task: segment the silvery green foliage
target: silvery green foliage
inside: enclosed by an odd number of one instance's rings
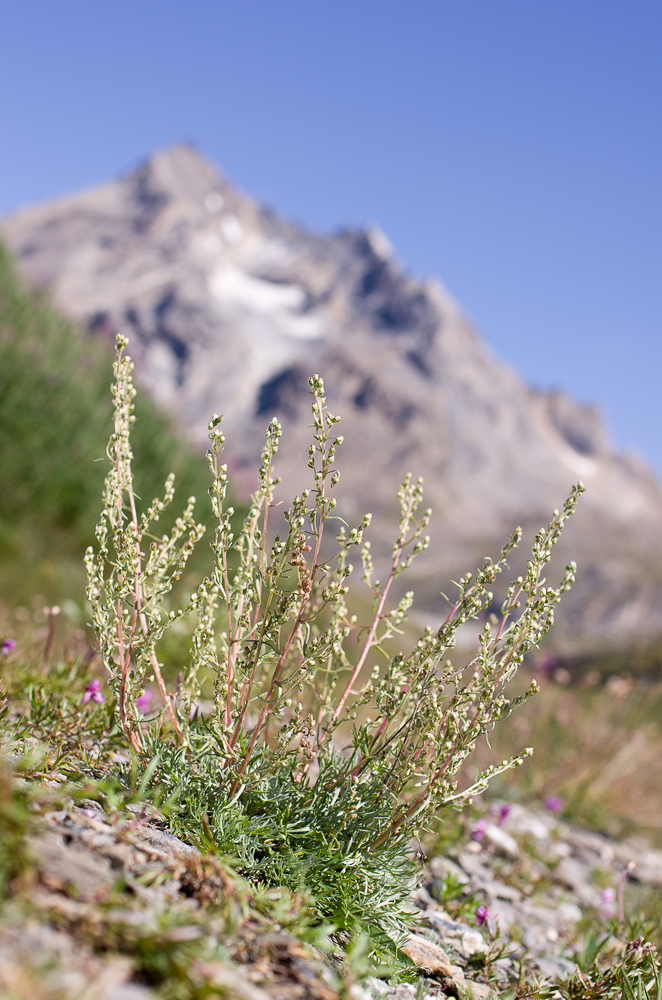
[[[88,575],[87,597],[92,609],[92,623],[100,644],[100,652],[115,691],[121,725],[130,744],[138,754],[144,755],[142,716],[135,703],[149,682],[156,680],[172,725],[178,737],[183,740],[183,732],[174,703],[174,697],[167,692],[155,648],[168,625],[185,614],[189,608],[165,614],[162,603],[181,573],[204,528],[193,520],[194,498],[190,498],[183,516],[178,518],[171,534],[157,539],[150,532],[174,497],[174,475],[167,478],[163,500],[155,499],[149,509],[139,518],[136,511],[131,464],[130,428],[133,421],[133,400],[136,393],[132,381],[133,363],[123,353],[128,341],[118,336],[113,390],[115,425],[106,451],[111,467],[105,481],[101,516],[96,528],[98,552],[88,547],[85,558]],[[144,548],[146,540],[150,540],[146,554]]]
[[[407,476],[398,493],[401,517],[385,583],[376,580],[366,533],[371,515],[352,529],[336,515],[338,420],[326,408],[323,381],[316,375],[310,379],[314,439],[308,454],[311,483],[284,514],[287,529],[273,537],[274,465],[282,428],[274,419],[268,426],[256,492],[236,538],[232,526],[234,511],[226,506],[227,468],[220,462],[224,439],[217,415],[209,422],[212,507],[216,518],[212,570],[182,610],[166,613],[162,604],[203,530],[194,520],[192,499],[171,535],[146,543],[163,507],[172,500],[173,482],[168,480],[165,496],[138,519],[133,498],[129,432],[134,391],[125,340],[119,339],[115,371],[115,429],[107,452],[111,463],[97,535],[98,553],[88,550],[89,598],[103,659],[114,680],[120,721],[128,741],[144,761],[162,745],[178,742],[177,768],[193,767],[203,725],[206,775],[211,753],[217,791],[233,803],[265,787],[314,788],[335,803],[342,790],[343,814],[359,816],[370,798],[372,827],[362,834],[361,849],[370,853],[422,828],[443,805],[460,805],[485,789],[493,775],[519,764],[530,750],[477,774],[472,787],[459,789],[457,774],[478,740],[537,689],[534,681],[524,697],[509,698],[505,690],[527,651],[538,644],[551,625],[557,603],[574,580],[575,566],[570,564],[557,588],[546,585],[542,572],[583,488],[575,486],[564,506],[536,536],[526,572],[510,585],[500,613],[485,620],[475,658],[468,664],[450,660],[459,628],[470,620],[484,617],[493,601],[492,587],[522,535],[517,528],[498,557],[457,582],[457,595],[440,629],[426,628],[410,652],[390,652],[404,628],[414,595],[408,591],[395,605],[388,600],[395,581],[428,545],[429,510],[422,511],[422,483]],[[156,645],[170,623],[185,615],[195,616],[190,663],[174,694],[165,690]],[[353,552],[362,562],[362,582],[373,598],[367,622],[358,617],[350,589]],[[153,675],[162,693],[163,711],[146,723],[134,703]],[[195,707],[202,688],[211,676],[215,680],[212,719],[201,721]]]

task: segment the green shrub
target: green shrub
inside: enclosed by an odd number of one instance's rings
[[[448,658],[460,625],[485,613],[494,599],[490,589],[522,534],[516,529],[498,558],[458,581],[456,600],[439,630],[425,629],[410,653],[388,654],[385,644],[401,632],[414,596],[407,592],[394,607],[387,603],[394,582],[429,543],[424,533],[431,512],[420,513],[423,487],[407,476],[399,492],[401,519],[386,583],[375,581],[369,543],[364,538],[371,516],[352,529],[335,514],[338,473],[333,464],[342,439],[335,431],[339,419],[326,410],[322,379],[311,377],[313,432],[308,461],[312,483],[285,513],[286,531],[272,538],[268,526],[275,488],[274,466],[281,430],[275,419],[268,426],[257,491],[237,537],[232,530],[233,509],[226,507],[227,468],[219,462],[224,439],[216,416],[210,423],[211,502],[216,520],[212,569],[183,608],[168,611],[165,602],[203,531],[194,518],[192,498],[171,532],[157,537],[151,532],[175,492],[169,477],[164,498],[139,517],[134,500],[130,436],[134,391],[125,340],[119,337],[114,390],[115,426],[108,450],[111,466],[104,488],[104,508],[97,529],[97,551],[87,550],[88,596],[101,653],[115,693],[119,720],[135,759],[166,796],[179,796],[172,826],[179,833],[233,856],[251,879],[305,889],[322,917],[344,932],[360,921],[370,926],[374,945],[397,942],[404,925],[403,905],[416,870],[407,847],[441,808],[465,803],[486,788],[491,777],[521,763],[529,750],[479,772],[470,788],[458,789],[457,772],[479,739],[536,690],[535,681],[524,695],[511,700],[504,691],[528,649],[538,644],[551,625],[555,607],[574,579],[575,565],[568,566],[558,589],[546,586],[542,572],[583,487],[574,487],[563,509],[537,534],[525,575],[512,582],[499,614],[483,624],[477,655],[467,667],[455,668]],[[187,615],[195,619],[190,660],[174,691],[167,689],[157,651],[167,629]],[[352,550],[361,553],[363,583],[373,596],[371,618],[362,623],[348,609]],[[213,708],[207,717],[197,707],[203,682],[214,678]],[[155,682],[163,701],[149,718],[144,691]],[[328,532],[336,532],[330,552]]]

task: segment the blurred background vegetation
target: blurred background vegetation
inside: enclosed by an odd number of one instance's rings
[[[112,421],[111,386],[113,353],[109,344],[81,334],[49,304],[46,296],[22,286],[7,250],[0,244],[0,601],[10,605],[29,604],[37,597],[36,604],[80,600],[84,584],[82,557],[85,547],[93,541],[103,481],[108,469],[106,446]],[[204,456],[192,453],[144,393],[136,398],[136,422],[133,437],[137,493],[145,504],[161,493],[169,471],[176,472],[177,497],[163,521],[164,532],[191,494],[198,498],[197,517],[209,520],[208,473]]]
[[[551,803],[560,816],[618,839],[635,834],[642,835],[658,846],[662,846],[662,784],[659,777],[662,758],[662,684],[657,680],[621,675],[601,676],[597,671],[573,677],[562,667],[547,677],[539,670],[534,672],[541,687],[540,693],[492,732],[488,741],[482,738],[468,766],[467,780],[473,777],[471,769],[501,760],[529,745],[535,752],[520,768],[500,776],[490,787],[490,796],[525,803]],[[513,684],[522,692],[531,679],[531,661]]]

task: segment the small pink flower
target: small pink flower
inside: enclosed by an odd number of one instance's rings
[[[496,927],[496,921],[498,917],[498,913],[490,913],[488,905],[481,905],[477,907],[475,914],[477,927],[486,924],[488,931],[492,934],[492,928],[490,928],[490,920],[495,922],[494,926]]]
[[[473,828],[471,836],[473,840],[480,841],[484,838],[487,823],[485,819],[481,819],[476,822]]]
[[[3,656],[7,655],[15,649],[17,644],[16,640],[10,638],[3,640],[0,649]]]
[[[105,701],[105,697],[100,689],[101,685],[99,679],[93,678],[85,688],[85,692],[82,701],[82,705],[86,704],[91,700],[99,704],[103,704]]]
[[[136,699],[135,704],[139,711],[144,714],[150,710],[152,697],[152,693],[148,688]]]
[[[601,894],[601,904],[600,908],[602,916],[608,919],[612,918],[616,916],[616,907],[615,903],[616,897],[616,892],[614,888],[608,887],[603,890]]]
[[[564,800],[558,796],[549,796],[544,801],[544,805],[546,809],[552,812],[561,812],[564,807]]]

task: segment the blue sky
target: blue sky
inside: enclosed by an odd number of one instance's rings
[[[187,138],[220,164],[242,188],[285,214],[315,229],[331,230],[347,224],[379,223],[410,272],[442,279],[496,351],[534,385],[565,388],[582,400],[601,404],[618,446],[637,449],[662,473],[662,18],[660,0],[217,0],[115,0],[109,5],[80,0],[0,0],[0,212],[96,183],[127,168],[156,148]]]

